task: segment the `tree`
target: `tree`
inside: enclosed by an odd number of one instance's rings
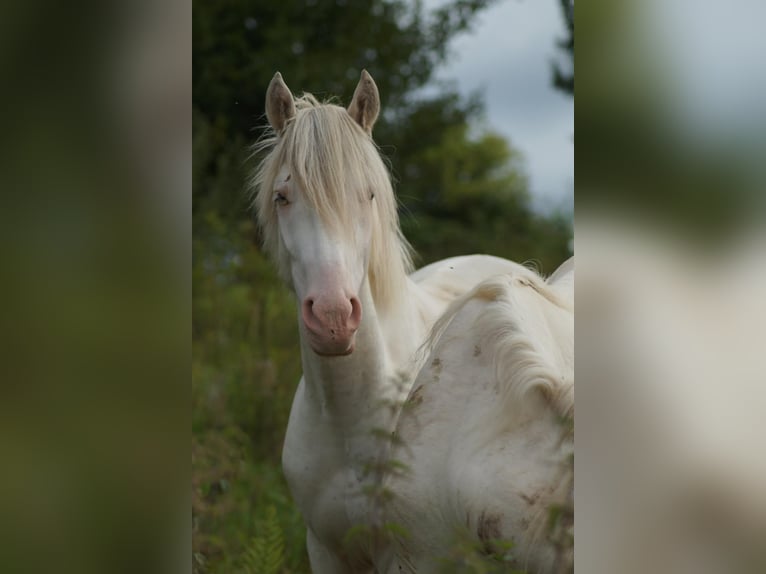
[[[574,0],[560,0],[560,5],[566,28],[567,36],[557,42],[558,47],[567,57],[569,71],[564,70],[559,63],[553,62],[553,83],[556,88],[572,96],[574,95]]]

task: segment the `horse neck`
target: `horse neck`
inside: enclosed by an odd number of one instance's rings
[[[363,319],[356,335],[356,345],[353,353],[343,357],[321,357],[311,350],[301,331],[301,351],[307,400],[317,414],[327,423],[343,446],[346,456],[354,460],[363,461],[378,451],[379,433],[374,433],[373,429],[390,429],[394,421],[394,412],[385,406],[401,400],[407,390],[398,383],[397,378],[399,369],[396,363],[400,352],[392,326],[396,321],[395,317],[406,313],[405,308],[389,309],[380,316],[376,308],[370,289],[369,283],[366,279],[359,295],[363,311]]]

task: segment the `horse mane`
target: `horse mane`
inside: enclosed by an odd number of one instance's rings
[[[368,275],[373,298],[378,308],[389,308],[405,291],[405,279],[412,268],[410,247],[400,230],[396,201],[389,172],[374,141],[342,107],[329,102],[320,102],[310,93],[295,99],[296,113],[279,135],[269,128],[254,146],[254,154],[266,153],[250,183],[254,196],[253,202],[263,234],[265,247],[274,259],[284,280],[291,285],[288,253],[279,236],[276,207],[272,199],[274,184],[283,166],[289,166],[291,176],[299,185],[306,199],[329,230],[342,240],[353,242],[351,227],[343,222],[353,221],[368,204],[372,195],[372,234]]]
[[[423,358],[437,345],[452,321],[473,300],[487,303],[476,316],[469,334],[471,344],[478,343],[483,350],[491,353],[499,398],[497,405],[504,417],[516,406],[524,403],[525,398],[531,391],[539,391],[558,415],[566,419],[574,416],[574,378],[572,350],[553,350],[544,348],[538,337],[531,336],[529,326],[530,300],[555,310],[573,313],[572,305],[553,290],[538,274],[531,272],[523,275],[500,275],[484,281],[467,294],[455,300],[434,325],[419,354]],[[550,336],[555,339],[558,333],[549,328]]]

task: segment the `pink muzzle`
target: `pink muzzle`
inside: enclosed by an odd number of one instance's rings
[[[351,354],[354,349],[354,338],[362,319],[362,307],[360,302],[356,297],[336,296],[309,296],[303,301],[301,311],[302,319],[307,332],[310,346],[317,354],[325,356],[339,356]]]

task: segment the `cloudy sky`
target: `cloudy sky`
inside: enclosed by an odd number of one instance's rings
[[[456,39],[452,46],[452,57],[436,77],[457,80],[460,91],[466,95],[478,89],[483,90],[486,109],[487,128],[502,134],[523,154],[535,206],[540,209],[573,209],[574,161],[574,103],[572,98],[552,88],[551,79],[551,61],[560,55],[555,42],[566,35],[558,0],[501,0],[480,14],[473,31]],[[426,7],[438,6],[442,0],[425,0]]]

